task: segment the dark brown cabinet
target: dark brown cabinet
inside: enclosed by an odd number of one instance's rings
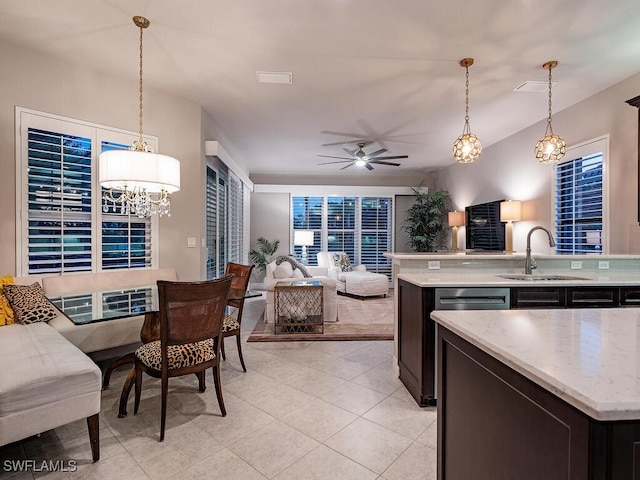
[[[399,279],[398,284],[398,352],[399,378],[416,401],[421,406],[436,406],[436,326],[430,315],[435,308],[435,287],[420,287]],[[626,286],[539,286],[534,287],[510,287],[510,309],[569,308],[593,308],[640,307],[640,287]]]

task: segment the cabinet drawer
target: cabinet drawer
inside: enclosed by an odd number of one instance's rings
[[[566,304],[566,289],[563,287],[543,287],[519,288],[511,288],[511,308],[564,308]]]
[[[615,287],[573,287],[568,290],[567,306],[571,308],[606,307],[616,307],[619,303],[619,288]]]
[[[625,306],[640,306],[640,288],[636,287],[623,287],[620,291],[620,305]]]

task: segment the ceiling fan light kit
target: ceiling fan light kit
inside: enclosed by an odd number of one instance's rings
[[[482,145],[480,140],[477,135],[471,133],[469,122],[469,68],[474,62],[474,58],[464,58],[459,63],[461,67],[465,68],[466,72],[466,88],[465,111],[465,122],[462,133],[456,140],[453,145],[452,151],[455,159],[458,163],[472,163],[476,161],[482,152]]]

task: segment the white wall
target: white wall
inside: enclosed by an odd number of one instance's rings
[[[575,105],[553,115],[553,132],[563,137],[569,147],[606,134],[610,135],[609,167],[610,217],[610,253],[640,254],[640,230],[637,219],[638,145],[638,110],[624,102],[640,94],[640,73]],[[522,253],[526,246],[526,236],[529,229],[537,224],[552,228],[551,183],[551,166],[539,164],[533,153],[536,142],[545,132],[546,120],[485,149],[476,164],[454,164],[441,172],[437,181],[438,187],[446,188],[451,192],[454,202],[459,209],[472,204],[504,198],[524,201],[523,210],[526,220],[514,224],[514,249]],[[542,233],[531,238],[533,251],[551,252]],[[474,132],[482,139],[482,125],[475,125]],[[546,97],[540,95],[541,109],[546,105]],[[464,237],[464,231],[458,235]]]
[[[123,79],[104,72],[89,71],[79,65],[61,61],[0,39],[0,57],[3,61],[3,70],[0,79],[0,161],[2,172],[0,179],[0,250],[0,272],[16,274],[15,241],[15,142],[14,107],[19,106],[137,132],[138,128],[137,69],[132,72],[135,77]],[[180,280],[199,279],[200,252],[198,248],[187,248],[187,237],[202,235],[201,219],[203,215],[202,188],[192,188],[200,183],[202,170],[201,107],[190,101],[155,90],[145,84],[144,132],[159,137],[159,151],[177,158],[181,161],[181,190],[172,196],[172,216],[160,218],[160,234],[159,257],[160,267],[176,267]]]

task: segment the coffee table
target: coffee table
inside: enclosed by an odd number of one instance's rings
[[[300,281],[279,281],[274,288],[275,302],[275,313],[274,334],[280,334],[285,333],[289,334],[302,333],[323,333],[324,328],[323,321],[323,284],[317,280],[302,280]]]

